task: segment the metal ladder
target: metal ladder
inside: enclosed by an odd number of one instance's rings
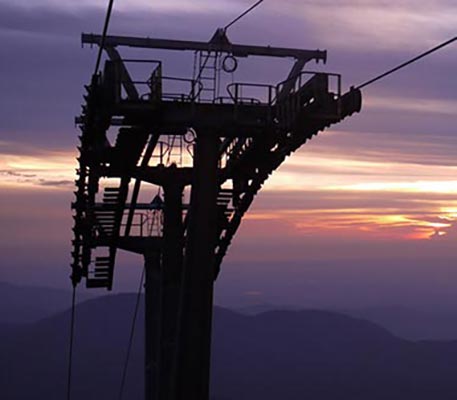
[[[219,55],[217,52],[207,51],[199,51],[195,53],[194,68],[194,76],[195,86],[201,85],[202,89],[198,93],[197,100],[202,101],[200,100],[214,101],[218,95],[219,87],[218,89],[219,79],[219,68],[218,64],[219,60]]]

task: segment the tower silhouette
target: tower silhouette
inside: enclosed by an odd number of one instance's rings
[[[104,37],[103,48],[108,56],[102,72],[94,75],[86,90],[82,115],[76,119],[81,130],[74,209],[72,280],[75,286],[84,278],[87,287],[112,289],[117,249],[143,255],[145,265],[146,333],[145,364],[146,400],[208,400],[213,286],[224,257],[243,218],[264,183],[288,156],[321,131],[361,109],[361,93],[357,88],[341,94],[341,77],[337,74],[302,71],[308,61],[326,61],[326,51],[232,44],[224,30],[218,30],[209,42],[201,42],[113,36]],[[277,84],[266,84],[230,82],[231,75],[237,70],[240,57],[291,58],[294,62],[287,79]],[[121,46],[146,50],[189,51],[194,53],[194,71],[192,78],[178,78],[165,75],[162,61],[139,58],[122,58],[118,50]],[[83,34],[82,43],[102,46],[102,36]]]

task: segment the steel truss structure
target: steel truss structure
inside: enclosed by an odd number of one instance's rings
[[[335,74],[302,72],[308,61],[326,61],[326,51],[240,45],[231,43],[223,30],[218,30],[209,42],[198,42],[129,37],[107,36],[103,46],[107,57],[102,73],[94,75],[86,90],[82,115],[76,119],[81,130],[74,209],[72,281],[75,285],[84,279],[88,288],[112,288],[116,253],[120,249],[144,256],[146,273],[146,313],[145,388],[147,400],[208,400],[213,284],[219,273],[222,261],[245,214],[265,182],[287,157],[315,135],[361,109],[361,93],[356,88],[341,94],[341,77]],[[291,58],[294,63],[289,75],[279,84],[230,83],[224,96],[219,95],[220,73],[235,71],[239,57]],[[162,62],[121,58],[118,48],[125,47],[195,52],[196,61],[193,78],[170,78],[163,73]],[[140,81],[133,78],[132,63],[148,69],[148,79]],[[83,44],[101,45],[101,35],[82,34]],[[165,88],[169,82],[187,86],[179,92],[168,93]],[[142,191],[159,187],[159,192],[142,202]],[[262,94],[250,97],[249,91]],[[115,127],[114,140],[109,138]]]

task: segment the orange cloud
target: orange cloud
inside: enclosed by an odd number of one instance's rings
[[[453,222],[457,220],[452,214],[440,214],[440,210],[423,215],[406,214],[405,210],[361,209],[313,209],[311,210],[269,210],[250,213],[246,218],[251,224],[262,223],[262,227],[268,221],[278,229],[280,224],[284,227],[288,226],[296,235],[342,235],[354,237],[413,240],[422,239],[429,239],[435,235],[444,236],[449,228],[453,227]]]
[[[64,188],[68,190],[72,187],[75,176],[76,161],[74,151],[37,151],[33,153],[20,155],[9,152],[3,153],[0,162],[0,187],[37,189],[46,187],[49,188]]]

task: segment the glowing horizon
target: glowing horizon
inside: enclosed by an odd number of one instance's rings
[[[408,240],[419,240],[445,236],[457,219],[457,198],[454,202],[447,197],[457,194],[457,180],[450,179],[457,176],[457,168],[452,166],[432,166],[384,161],[367,161],[342,155],[326,154],[322,145],[322,152],[312,153],[302,152],[286,161],[286,165],[277,172],[265,186],[264,192],[281,196],[281,193],[305,193],[308,198],[311,192],[316,199],[321,195],[329,195],[334,196],[330,202],[332,209],[321,208],[317,205],[311,208],[294,207],[284,210],[280,202],[271,201],[268,209],[255,209],[247,214],[246,219],[252,222],[259,221],[267,221],[279,223],[290,228],[292,234],[299,236],[311,234],[327,235],[343,234],[355,237],[362,235],[373,238],[386,238]],[[40,190],[72,190],[75,174],[75,162],[68,162],[75,159],[75,151],[45,151],[40,154],[23,155],[7,154],[0,162],[0,187],[33,191]],[[384,205],[370,206],[361,206],[356,199],[345,201],[345,207],[340,206],[341,196],[375,197],[384,192]],[[392,207],[387,204],[389,200],[401,194],[407,197],[402,207]],[[420,202],[423,195],[442,195],[446,197],[432,201],[423,199],[418,209],[415,203]],[[413,171],[416,176],[414,181],[403,181]],[[379,175],[378,170],[387,171]],[[442,180],[444,175],[450,180]]]

